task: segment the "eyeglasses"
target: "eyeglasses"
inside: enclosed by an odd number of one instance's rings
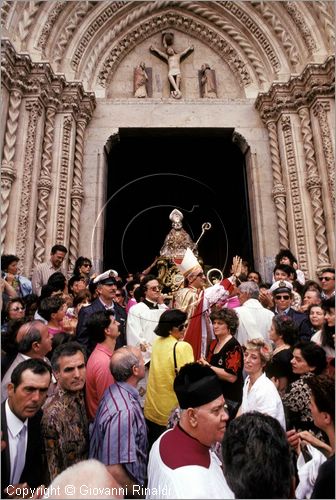
[[[185,323],[180,325],[176,328],[180,331],[183,331],[186,327],[187,329],[188,324],[189,323]]]
[[[329,277],[325,276],[327,277],[320,277],[319,280],[322,281],[328,281],[335,280],[335,278],[333,277]]]
[[[162,287],[158,286],[154,286],[152,287],[148,287],[147,290],[157,291],[161,291],[162,289]]]
[[[205,277],[205,276],[204,272],[201,272],[197,274],[196,277]]]
[[[123,295],[120,293],[115,293],[116,297],[119,297]]]
[[[83,264],[82,267],[90,267],[91,269],[92,265],[87,263],[88,264]]]
[[[277,300],[282,300],[280,299],[286,300],[290,299],[290,296],[288,295],[276,295],[275,298]]]
[[[25,308],[21,307],[16,307],[11,309],[10,308],[10,312],[12,312],[25,311]]]

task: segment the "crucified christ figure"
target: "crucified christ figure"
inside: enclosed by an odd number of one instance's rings
[[[179,99],[183,96],[180,90],[181,78],[181,74],[180,65],[181,59],[187,55],[194,50],[194,46],[190,46],[180,53],[176,53],[172,46],[168,46],[166,49],[166,53],[163,52],[151,45],[150,51],[159,56],[167,61],[168,65],[168,79],[174,90],[170,91],[173,98]]]

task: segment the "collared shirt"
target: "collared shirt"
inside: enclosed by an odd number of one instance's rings
[[[54,267],[50,260],[48,262],[37,265],[33,271],[32,278],[32,286],[33,292],[39,296],[41,294],[41,290],[43,285],[47,284],[49,278],[53,273],[58,272],[62,272],[64,275],[62,268],[58,267],[59,268]]]
[[[139,399],[139,395],[137,389],[125,382],[116,382],[106,390],[97,410],[96,417],[93,423],[90,427],[90,458],[95,458],[107,465],[122,464],[128,474],[137,484],[144,485],[146,477],[148,450],[148,446],[146,425]]]
[[[88,453],[88,425],[85,407],[83,391],[70,392],[57,387],[55,394],[48,399],[43,409],[43,415],[41,424],[42,428],[42,435],[44,440],[50,478],[52,480],[60,473],[68,467],[80,461],[87,459]]]
[[[102,297],[98,297],[99,301],[101,302],[105,309],[109,311],[113,311],[115,310],[113,301],[111,305],[107,305],[101,298]]]
[[[110,361],[113,351],[101,343],[98,343],[89,358],[86,367],[86,384],[85,388],[87,413],[90,421],[94,420],[99,403],[102,398],[105,391],[114,381],[114,379],[110,371]]]
[[[19,439],[19,435],[21,431],[24,426],[28,427],[28,419],[26,418],[24,422],[19,419],[12,411],[10,408],[7,400],[5,404],[5,409],[7,425],[8,433],[8,440],[10,459],[10,481],[13,485],[13,469],[15,458],[18,453],[26,455],[27,443],[27,431],[26,433],[24,449],[17,449]],[[24,467],[23,466],[19,476],[21,476]]]

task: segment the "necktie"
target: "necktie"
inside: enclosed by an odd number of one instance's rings
[[[24,425],[18,435],[17,450],[13,466],[12,477],[11,483],[14,485],[19,483],[21,475],[25,465],[26,454],[25,451],[26,450],[25,443],[27,429],[27,425]]]

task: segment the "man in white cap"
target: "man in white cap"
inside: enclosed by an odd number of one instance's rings
[[[174,298],[174,307],[183,311],[187,312],[189,321],[187,329],[185,333],[184,340],[190,343],[193,349],[195,360],[200,359],[201,355],[206,356],[209,344],[214,337],[209,316],[211,306],[229,295],[233,291],[236,278],[241,272],[241,258],[235,257],[233,261],[233,275],[208,288],[204,288],[206,280],[206,278],[202,268],[193,252],[188,248],[185,253],[182,262],[174,262],[185,279],[185,287],[177,291]]]
[[[309,325],[309,321],[306,314],[295,311],[291,306],[293,287],[291,283],[287,281],[281,280],[274,282],[270,289],[271,294],[272,293],[275,306],[272,310],[275,315],[283,314],[288,316],[292,318],[298,328],[298,334],[300,340],[310,340],[312,333]]]
[[[118,274],[115,270],[109,270],[97,276],[93,281],[97,286],[98,298],[93,301],[88,307],[82,307],[79,314],[76,332],[77,341],[86,347],[89,356],[94,349],[97,342],[90,338],[87,326],[88,319],[93,313],[106,310],[110,311],[114,314],[116,319],[120,324],[119,328],[121,333],[120,337],[125,337],[124,333],[126,314],[123,317],[120,312],[121,307],[113,301],[117,290],[117,284],[115,278]],[[120,347],[126,341],[116,344],[116,347]]]
[[[219,379],[210,367],[201,365],[197,363],[188,363],[182,367],[174,381],[174,389],[182,411],[179,423],[174,428],[167,431],[154,443],[150,453],[148,469],[148,483],[147,498],[165,498],[169,499],[198,498],[235,498],[227,484],[223,474],[219,460],[210,447],[223,439],[228,419],[228,415]]]

